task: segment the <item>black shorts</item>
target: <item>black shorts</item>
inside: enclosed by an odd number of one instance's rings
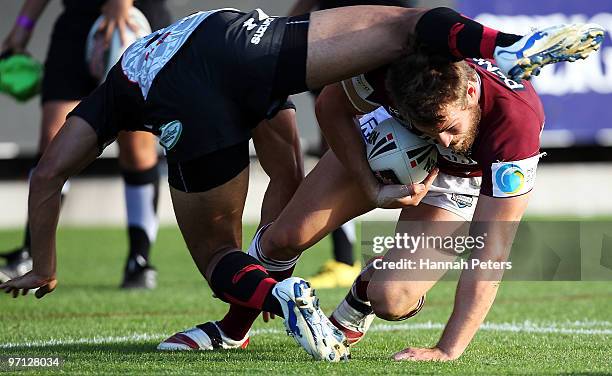
[[[99,4],[77,7],[71,6],[66,8],[56,21],[53,29],[45,63],[41,94],[42,104],[48,101],[59,100],[73,101],[83,99],[93,91],[99,84],[98,80],[91,76],[88,66],[85,60],[87,36],[96,19],[100,16]],[[170,15],[163,1],[150,1],[135,2],[149,21],[153,30],[166,26],[170,21]],[[85,0],[79,2],[85,4]]]
[[[264,119],[273,117],[280,109],[293,107],[287,100],[288,95],[305,89],[307,24],[299,24],[302,31],[291,43],[286,43],[285,32],[288,17],[274,18],[264,33],[257,26],[250,30],[243,25],[259,14],[255,11],[247,13],[231,11],[223,11],[211,15],[198,26],[184,44],[154,78],[145,101],[137,83],[130,82],[124,73],[120,62],[112,69],[105,83],[86,99],[71,114],[87,120],[97,132],[100,146],[108,144],[122,130],[139,130],[150,131],[160,136],[160,143],[165,146],[169,169],[170,184],[176,189],[193,192],[204,191],[224,183],[244,169],[244,161],[248,161],[248,148],[240,147],[251,138],[251,131]],[[225,171],[233,171],[222,179],[213,178],[218,175],[218,162],[210,163],[211,157],[223,153],[227,148],[237,155],[231,158],[217,158],[212,160],[223,161]],[[292,54],[295,59],[280,56],[287,44],[290,51],[300,47],[304,53]],[[290,78],[286,66],[291,64],[297,73]],[[215,185],[210,186],[201,182],[206,175]],[[179,168],[188,164],[191,168]]]

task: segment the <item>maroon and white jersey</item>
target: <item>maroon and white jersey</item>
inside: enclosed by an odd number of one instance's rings
[[[510,197],[525,194],[534,187],[537,164],[540,158],[540,137],[544,122],[544,111],[541,102],[532,85],[527,81],[516,82],[506,77],[503,72],[490,61],[483,59],[471,59],[466,62],[476,70],[481,82],[481,93],[479,101],[482,112],[478,133],[469,155],[460,154],[440,145],[436,145],[440,155],[438,161],[441,172],[451,175],[463,177],[473,177],[482,176],[482,183],[480,193],[494,197]],[[410,129],[410,124],[402,118],[396,110],[386,90],[385,83],[387,68],[383,67],[341,82],[345,91],[353,106],[360,112],[369,113],[382,105],[390,115]]]

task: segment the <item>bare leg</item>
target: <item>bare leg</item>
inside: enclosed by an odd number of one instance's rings
[[[273,119],[263,121],[253,130],[253,139],[259,160],[270,180],[263,200],[259,228],[274,221],[289,201],[303,179],[303,164],[300,147],[295,113],[294,109],[286,109],[279,112]],[[231,303],[228,313],[217,324],[226,336],[238,341],[243,340],[261,311]],[[270,275],[278,281],[288,278],[293,273],[293,267],[283,271],[269,271]]]
[[[248,167],[229,182],[205,192],[193,193],[185,193],[170,187],[174,209],[179,227],[193,259],[202,275],[209,281],[213,270],[217,262],[226,254],[240,250],[242,243],[242,231],[241,222],[248,185]]]
[[[39,153],[42,155],[45,151],[47,147],[56,135],[64,123],[66,119],[67,114],[75,108],[79,101],[48,101],[43,104],[42,109],[42,122],[39,141]]]
[[[320,240],[329,233],[347,221],[373,209],[367,202],[361,188],[332,152],[327,152],[300,186],[294,196],[278,218],[263,235],[261,245],[266,255],[276,260],[287,260],[293,258]]]
[[[318,88],[331,83],[336,82],[373,69],[388,63],[401,56],[409,35],[414,33],[417,22],[427,10],[415,8],[409,9],[397,7],[363,6],[355,6],[326,10],[312,13],[308,39],[307,65],[306,82],[309,88]]]
[[[261,244],[267,256],[275,260],[286,260],[291,259],[322,238],[347,220],[371,210],[362,198],[363,194],[359,187],[332,152],[328,152],[319,162],[313,171],[307,176],[283,211],[269,228],[264,232]],[[225,334],[236,340],[240,340],[245,337],[253,322],[259,314],[258,310],[249,309],[232,305],[227,315],[218,323]],[[279,280],[289,277],[294,269],[292,265],[283,270],[271,271],[270,275]]]
[[[304,171],[296,119],[294,109],[287,109],[279,112],[273,119],[263,121],[253,130],[253,139],[258,158],[270,180],[263,199],[260,222],[260,227],[275,220],[294,194],[304,177]]]
[[[146,132],[120,132],[117,141],[120,147],[119,162],[121,168],[131,171],[140,171],[148,169],[157,164],[158,160],[156,146],[156,139],[154,135]]]
[[[401,270],[381,269],[374,272],[367,289],[367,295],[377,316],[389,320],[396,320],[402,318],[416,306],[420,298],[445,274],[446,270],[429,270],[421,272],[417,270]],[[444,237],[453,234],[465,224],[464,220],[452,212],[433,206],[422,203],[418,206],[402,210],[396,231],[400,233],[406,233],[418,236],[422,233]],[[384,261],[396,262],[402,259],[414,261],[418,264],[421,259],[429,259],[433,261],[452,261],[456,259],[456,255],[451,255],[434,250],[418,249],[414,254],[406,250],[391,249],[384,257]]]

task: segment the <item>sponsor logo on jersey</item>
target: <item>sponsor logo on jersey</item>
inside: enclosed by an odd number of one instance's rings
[[[504,162],[493,163],[491,167],[492,172],[493,197],[509,197],[521,195],[527,193],[532,190],[535,185],[536,172],[539,159],[545,154],[540,154],[533,157],[518,161]]]
[[[246,27],[247,31],[250,31],[258,26],[259,25],[254,22],[254,18],[251,18],[249,19],[243,23],[243,27]]]
[[[461,208],[472,207],[474,199],[474,197],[472,196],[453,193],[451,195],[451,200],[455,202],[459,208]]]
[[[256,19],[252,17],[243,23],[243,27],[247,28],[247,31],[251,31],[257,27],[257,29],[254,34],[250,41],[251,44],[257,45],[261,42],[261,38],[262,38],[272,22],[277,18],[271,17],[264,12],[260,9],[256,9],[258,16],[258,21],[264,21],[260,24],[256,23]]]
[[[500,68],[493,64],[491,61],[483,59],[472,59],[471,58],[472,62],[496,76],[500,81],[506,85],[509,89],[517,91],[526,89],[525,87],[521,82],[517,82],[509,78],[502,72]]]
[[[164,147],[166,151],[171,150],[177,143],[182,133],[182,124],[179,120],[175,120],[160,127],[160,132],[159,141],[160,145]]]
[[[384,153],[390,151],[397,149],[397,145],[395,141],[392,133],[389,133],[384,137],[378,140],[378,132],[372,132],[370,138],[373,142],[368,141],[369,143],[374,145],[368,156],[368,159],[371,159]]]
[[[517,193],[523,188],[525,181],[525,175],[520,166],[513,164],[505,164],[496,171],[495,180],[498,188],[504,193],[508,195],[512,195]]]

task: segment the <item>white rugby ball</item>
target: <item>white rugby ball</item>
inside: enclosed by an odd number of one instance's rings
[[[436,146],[414,134],[393,118],[388,118],[377,125],[367,137],[366,142],[366,154],[370,167],[378,179],[384,184],[403,184],[407,185],[421,183],[436,165],[438,153]]]
[[[125,28],[125,44],[122,44],[119,29],[115,28],[113,32],[109,46],[105,49],[104,42],[104,35],[99,29],[101,24],[105,19],[104,15],[100,16],[94,23],[88,34],[86,46],[86,61],[89,67],[90,74],[101,82],[103,81],[110,70],[119,60],[124,51],[133,43],[137,40],[151,33],[151,27],[148,21],[142,12],[133,6],[129,11],[129,16],[132,24],[136,25],[136,32],[129,27]]]

